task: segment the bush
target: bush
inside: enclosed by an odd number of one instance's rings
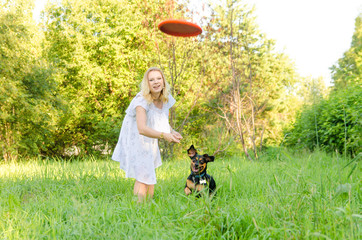
[[[285,145],[301,148],[305,147],[312,150],[318,147],[322,148],[328,151],[336,151],[353,156],[357,154],[361,151],[361,115],[362,89],[359,85],[334,92],[332,92],[328,99],[324,99],[320,103],[310,106],[305,106],[298,115],[294,124],[291,128],[285,131],[286,136]]]

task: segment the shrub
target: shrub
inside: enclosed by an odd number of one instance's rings
[[[301,148],[307,147],[312,150],[318,147],[322,148],[328,151],[336,151],[354,156],[361,151],[361,114],[362,88],[356,84],[355,86],[342,90],[332,92],[328,99],[321,100],[318,104],[304,107],[298,115],[294,124],[291,128],[285,131],[286,136],[285,145]]]

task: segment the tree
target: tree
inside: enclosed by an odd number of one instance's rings
[[[113,147],[117,140],[121,123],[124,116],[124,112],[130,101],[135,95],[144,72],[148,67],[154,65],[160,67],[164,72],[168,81],[172,87],[172,94],[177,99],[177,104],[170,117],[172,127],[180,131],[190,130],[189,137],[196,140],[206,116],[200,117],[196,115],[201,112],[199,106],[208,94],[206,90],[204,68],[207,54],[205,47],[199,44],[197,38],[176,38],[163,34],[158,30],[157,25],[160,21],[171,16],[183,17],[187,9],[184,4],[177,4],[171,0],[161,2],[157,1],[124,1],[123,4],[115,0],[99,2],[85,0],[83,1],[64,1],[60,6],[56,5],[49,6],[45,26],[48,45],[49,60],[53,62],[58,69],[59,90],[69,103],[71,110],[70,114],[64,117],[66,128],[59,135],[59,145],[63,145],[65,149],[74,145],[83,149],[88,153],[94,150],[94,146],[100,146],[103,150],[107,145]],[[173,155],[173,146],[167,144],[162,146],[167,157]]]
[[[362,20],[360,15],[356,20],[356,29],[352,39],[351,47],[338,62],[338,66],[332,66],[332,77],[335,84],[327,97],[321,97],[322,94],[314,84],[310,87],[313,91],[309,98],[305,98],[309,104],[306,104],[299,113],[292,127],[286,130],[288,136],[286,140],[286,145],[313,150],[316,148],[321,148],[331,152],[337,151],[353,157],[361,151],[361,134],[362,129],[360,121],[361,112],[360,105],[362,93],[361,82],[361,64],[362,30]],[[311,97],[313,97],[313,101],[310,101]]]
[[[50,5],[47,10],[45,27],[46,38],[48,43],[47,50],[49,59],[58,69],[59,90],[68,102],[71,112],[64,119],[66,128],[58,134],[64,149],[74,146],[78,147],[85,153],[103,151],[113,147],[117,141],[122,120],[130,101],[136,94],[145,70],[156,62],[154,51],[155,46],[152,40],[154,36],[149,34],[155,23],[154,19],[163,14],[165,14],[154,6],[161,6],[148,1],[124,1],[114,0],[98,1],[84,0],[80,1],[71,0],[63,2],[59,5]]]
[[[356,86],[360,88],[362,79],[362,45],[362,13],[355,19],[355,31],[352,37],[352,41],[350,49],[344,53],[343,57],[338,60],[338,64],[331,67],[333,81],[335,90],[343,89],[347,87],[352,87]]]
[[[209,60],[212,54],[208,45],[202,40],[203,36],[188,38],[171,37],[162,33],[156,28],[155,35],[159,36],[155,42],[157,46],[157,50],[159,58],[158,63],[163,70],[171,86],[172,95],[177,99],[177,103],[170,113],[170,123],[172,127],[181,132],[185,133],[184,135],[182,150],[189,147],[190,142],[197,142],[198,145],[205,143],[201,137],[205,125],[211,118],[204,113],[206,99],[210,98],[210,87],[213,86],[214,78],[210,74],[209,70],[213,65],[208,66]],[[171,18],[192,20],[193,16],[193,12],[187,7],[188,1],[179,1],[178,4],[170,4],[168,15]],[[162,152],[164,160],[174,156],[174,145],[166,142],[161,142]]]
[[[356,156],[361,150],[361,134],[362,129],[360,121],[360,107],[358,103],[362,101],[362,89],[358,88],[352,91],[349,88],[331,93],[326,99],[322,99],[318,103],[311,105],[305,105],[297,116],[296,120],[291,129],[286,132],[288,136],[285,143],[288,146],[293,146],[299,149],[306,148],[312,150],[318,148],[326,150],[329,152],[336,152],[343,153],[350,156]]]
[[[266,38],[264,34],[260,33],[254,20],[252,9],[249,9],[239,1],[231,0],[227,0],[215,8],[215,16],[211,26],[214,30],[211,38],[215,39],[216,46],[222,54],[223,61],[228,62],[230,67],[224,70],[225,75],[224,87],[220,93],[218,98],[223,99],[218,106],[221,112],[220,116],[224,119],[227,126],[237,137],[240,141],[244,152],[249,159],[252,159],[248,152],[249,147],[253,150],[254,159],[258,159],[258,152],[261,148],[264,142],[264,138],[270,140],[274,138],[274,140],[280,139],[282,131],[274,132],[275,125],[280,125],[282,121],[279,116],[283,114],[286,104],[281,100],[286,98],[288,87],[296,82],[296,75],[293,67],[289,59],[285,55],[274,52],[274,42]]]
[[[19,154],[24,155],[35,155],[43,153],[47,148],[47,144],[53,139],[53,135],[56,130],[56,125],[61,107],[61,101],[56,94],[56,86],[53,79],[53,71],[47,62],[43,60],[41,47],[42,39],[42,35],[32,18],[32,2],[24,0],[13,2],[11,1],[1,2],[0,9],[0,40],[1,44],[0,53],[0,107],[1,111],[0,118],[0,149],[1,157],[6,160],[16,158]]]

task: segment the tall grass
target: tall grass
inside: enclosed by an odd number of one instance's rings
[[[280,149],[276,149],[261,157],[260,161],[250,162],[242,157],[218,158],[208,165],[208,172],[214,176],[218,189],[216,197],[203,197],[185,196],[183,192],[186,177],[189,173],[189,163],[187,159],[164,163],[157,171],[158,180],[154,199],[144,204],[137,204],[137,200],[132,194],[133,181],[125,179],[116,162],[109,160],[98,160],[93,158],[69,161],[55,160],[36,160],[24,162],[0,163],[0,239],[361,239],[361,180],[357,170],[349,177],[350,169],[344,167],[347,162],[342,158],[327,155],[323,152],[292,154]]]

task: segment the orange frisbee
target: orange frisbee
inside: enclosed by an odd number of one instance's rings
[[[187,21],[185,20],[172,19],[168,20],[165,20],[159,23],[158,27],[160,31],[161,31],[169,35],[181,37],[189,37],[196,36],[202,33],[202,31],[201,27],[196,24]]]

